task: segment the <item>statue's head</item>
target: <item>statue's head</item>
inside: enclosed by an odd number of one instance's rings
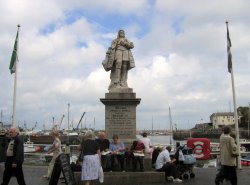
[[[116,37],[120,38],[124,38],[125,36],[125,31],[123,30],[119,30],[118,32],[118,36]]]

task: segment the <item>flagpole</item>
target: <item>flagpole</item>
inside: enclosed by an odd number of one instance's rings
[[[14,86],[13,101],[13,107],[12,122],[12,127],[16,127],[16,93],[17,79],[18,63],[18,43],[19,37],[16,39],[18,39],[17,42],[17,47],[16,51],[17,55],[17,61],[15,63],[15,69],[14,82]],[[17,33],[18,35],[19,33],[19,31],[20,25],[17,25],[18,28]]]
[[[240,141],[239,137],[240,133],[239,134],[238,118],[237,109],[236,102],[235,87],[234,83],[234,79],[233,66],[232,69],[231,73],[232,89],[233,95],[234,109],[235,125],[236,138],[237,150],[239,151],[239,155],[237,159],[238,164],[238,168],[241,168],[241,161],[240,157],[241,159],[240,148]]]
[[[232,58],[230,55],[231,59],[231,67],[230,71],[231,75],[232,89],[233,97],[234,109],[235,125],[236,139],[237,149],[239,153],[239,156],[237,158],[238,168],[241,169],[241,162],[240,145],[239,133],[238,118],[237,109],[236,98],[235,87],[234,80],[233,65]],[[227,32],[228,30],[228,22],[226,22],[227,28]],[[227,33],[229,34],[229,32]],[[229,37],[229,35],[227,36]],[[231,46],[231,43],[230,44]]]

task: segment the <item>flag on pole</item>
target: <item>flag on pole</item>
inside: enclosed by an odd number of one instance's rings
[[[18,28],[16,37],[14,46],[12,54],[10,63],[9,67],[10,71],[11,74],[15,73],[16,69],[16,63],[18,60],[17,49],[18,51],[18,39],[19,27],[20,27],[18,24]]]
[[[231,73],[232,67],[232,58],[231,47],[231,45],[232,47],[230,38],[229,33],[228,26],[228,22],[226,22],[227,26],[227,47],[228,61],[228,72]]]

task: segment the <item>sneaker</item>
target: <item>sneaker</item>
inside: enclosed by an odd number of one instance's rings
[[[174,179],[174,177],[172,176],[168,176],[167,179],[169,181],[173,181]]]
[[[47,175],[43,175],[42,177],[48,180],[49,179],[50,179]]]
[[[172,180],[174,181],[172,182],[177,183],[181,183],[183,181],[181,179],[177,178]]]

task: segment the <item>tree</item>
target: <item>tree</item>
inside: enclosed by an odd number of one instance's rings
[[[240,120],[240,127],[248,128],[246,127],[248,127],[249,113],[249,107],[243,107],[239,106],[237,110],[240,115],[241,115]]]

